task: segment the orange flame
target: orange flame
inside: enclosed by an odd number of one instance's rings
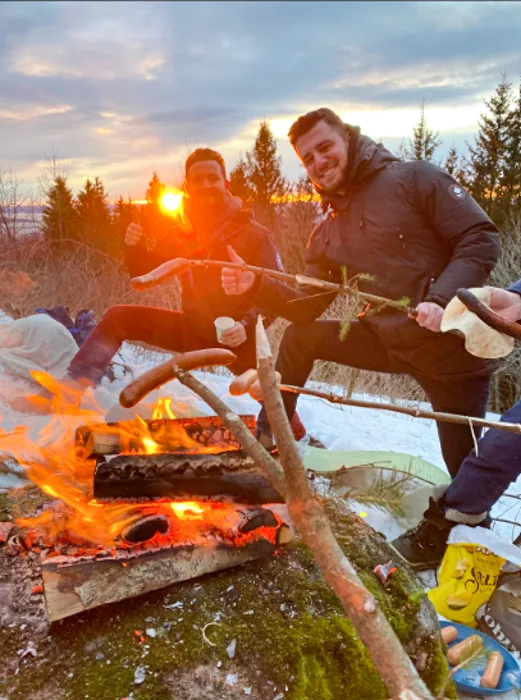
[[[18,520],[21,526],[35,529],[47,544],[56,546],[60,541],[112,545],[124,529],[145,515],[164,514],[171,520],[188,522],[191,528],[212,527],[217,522],[233,523],[235,517],[226,504],[186,502],[173,503],[169,500],[144,503],[98,503],[92,496],[95,461],[86,457],[74,444],[74,435],[78,420],[77,395],[43,372],[34,373],[40,383],[52,393],[51,404],[56,413],[32,440],[27,427],[19,426],[9,433],[0,428],[1,446],[4,452],[11,454],[23,467],[28,478],[54,499],[38,516]],[[191,439],[181,424],[168,425],[168,419],[175,417],[170,398],[159,400],[153,411],[154,420],[160,424],[152,431],[148,421],[139,419],[112,426],[103,423],[103,411],[93,409],[81,412],[82,423],[85,416],[92,418],[91,426],[113,435],[121,444],[121,453],[128,452],[132,445],[138,446],[131,451],[153,453],[172,451],[173,440],[181,448],[202,452],[222,451],[222,447],[205,447]]]

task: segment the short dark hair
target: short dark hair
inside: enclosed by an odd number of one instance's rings
[[[190,169],[196,162],[210,161],[214,161],[218,163],[221,169],[224,178],[227,179],[225,162],[221,154],[214,150],[209,148],[198,148],[189,155],[185,163],[185,178],[187,178]]]
[[[311,130],[318,122],[322,121],[334,128],[344,136],[346,132],[346,125],[338,115],[331,109],[323,107],[309,112],[299,117],[291,126],[289,130],[288,135],[291,145],[296,149],[296,143],[299,138]]]

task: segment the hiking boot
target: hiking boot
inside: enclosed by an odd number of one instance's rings
[[[388,544],[415,570],[423,570],[437,568],[442,560],[447,546],[447,542],[451,529],[459,524],[466,524],[472,526],[488,527],[490,522],[488,516],[478,522],[469,522],[482,516],[468,516],[467,522],[462,522],[466,519],[464,514],[457,513],[456,517],[461,516],[461,520],[448,519],[442,508],[442,500],[436,500],[429,498],[429,507],[425,512],[423,517],[416,527],[409,530]]]

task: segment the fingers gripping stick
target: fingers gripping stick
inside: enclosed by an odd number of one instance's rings
[[[197,369],[209,366],[224,365],[229,365],[236,359],[236,355],[231,351],[220,348],[210,348],[181,354],[174,358],[170,359],[145,373],[126,386],[121,392],[119,398],[120,405],[126,408],[132,408],[146,395],[175,377],[174,368],[189,370]]]

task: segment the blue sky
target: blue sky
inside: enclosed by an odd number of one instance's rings
[[[266,117],[277,136],[286,175],[295,180],[302,170],[285,137],[290,124],[301,112],[327,105],[394,150],[411,132],[424,99],[430,125],[441,132],[444,143],[439,157],[454,143],[461,149],[474,135],[479,114],[505,70],[516,87],[521,73],[521,2],[109,2],[99,2],[4,2],[0,4],[0,88],[1,168],[10,166],[26,188],[37,189],[38,174],[52,152],[62,161],[73,187],[79,187],[87,177],[101,176],[111,195],[142,197],[154,168],[169,185],[179,181],[183,160],[192,148],[205,145],[221,150],[231,168],[240,154],[252,145],[260,120]]]

